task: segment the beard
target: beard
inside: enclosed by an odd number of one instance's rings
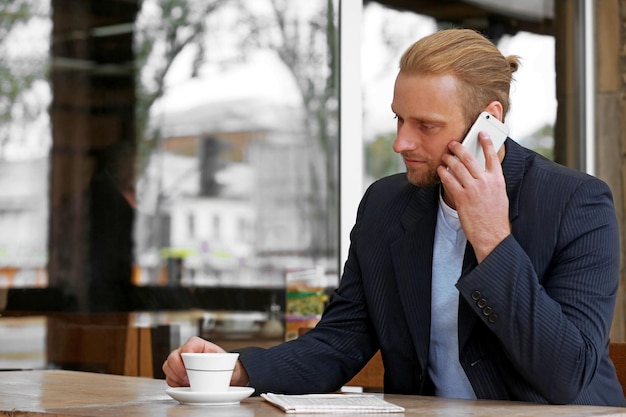
[[[437,167],[430,158],[426,163],[427,170],[420,170],[412,168],[407,167],[407,178],[410,183],[417,186],[431,186],[439,184],[441,181],[439,176],[437,172]]]

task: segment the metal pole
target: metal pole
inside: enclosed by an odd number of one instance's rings
[[[581,159],[583,171],[595,176],[595,148],[596,144],[595,135],[595,45],[594,41],[595,29],[595,17],[593,0],[581,0],[582,4],[581,23],[583,35],[582,49],[583,63],[581,82],[582,102],[580,108],[583,113],[580,119],[583,124],[580,132],[581,136],[580,149],[583,154]]]
[[[363,143],[361,74],[362,14],[363,0],[340,0],[340,21],[339,25],[340,37],[340,166],[340,243],[339,272],[340,276],[347,257],[349,246],[349,234],[355,220],[359,201],[362,195],[364,154]]]

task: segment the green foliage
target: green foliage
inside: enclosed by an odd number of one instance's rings
[[[252,51],[264,50],[274,51],[292,74],[301,97],[305,114],[302,129],[316,146],[315,151],[321,153],[326,163],[324,175],[326,183],[312,183],[311,202],[313,213],[306,216],[314,222],[323,223],[327,211],[336,212],[338,205],[338,83],[338,18],[335,13],[336,0],[318,1],[306,16],[302,13],[303,4],[309,8],[308,0],[269,0],[265,2],[254,0],[144,0],[136,23],[137,95],[136,119],[137,129],[138,157],[137,171],[141,176],[151,154],[160,142],[160,131],[149,131],[148,122],[151,106],[165,94],[165,80],[176,59],[183,52],[193,54],[190,76],[196,76],[201,65],[207,61],[212,48],[226,45],[236,52],[224,59],[220,59],[220,65],[227,66],[231,62],[242,63]],[[335,244],[338,228],[336,216],[330,216],[331,225],[317,224],[311,227],[317,232],[312,247],[320,252]],[[219,18],[227,15],[214,13],[225,6],[235,12],[236,24],[227,27]],[[332,239],[325,239],[322,234],[327,230]],[[221,37],[220,42],[211,42],[211,37]],[[311,177],[317,179],[318,172]],[[320,168],[309,166],[311,170]],[[218,49],[216,53],[225,53]]]
[[[546,124],[527,137],[522,144],[549,159],[553,161],[555,157],[554,152],[554,126],[550,124]]]
[[[36,80],[46,79],[46,62],[47,56],[37,56],[33,54],[23,53],[17,59],[11,55],[11,48],[16,49],[10,43],[12,32],[33,18],[45,16],[44,9],[38,0],[0,0],[0,150],[5,146],[9,139],[9,128],[14,119],[14,114],[16,110],[21,116],[23,124],[36,117],[43,109],[39,107],[30,105],[24,101],[24,96]]]
[[[26,0],[0,0],[0,39],[6,39],[7,35],[9,34],[16,24],[26,22],[31,16],[32,1]]]
[[[542,147],[538,147],[533,149],[536,152],[551,160],[554,160],[554,149],[552,148]]]
[[[135,27],[136,38],[134,47],[137,72],[136,93],[136,130],[138,149],[138,159],[139,171],[142,171],[149,156],[159,143],[159,131],[149,132],[147,128],[150,108],[165,92],[165,79],[177,57],[187,47],[195,51],[194,66],[194,76],[200,62],[204,60],[205,49],[204,44],[204,35],[207,30],[207,20],[210,15],[224,5],[228,0],[144,0]]]
[[[401,171],[401,165],[399,157],[393,150],[393,143],[396,137],[395,132],[377,136],[375,140],[366,146],[365,154],[366,158],[365,163],[366,174],[375,179],[381,178],[385,176],[397,173]]]

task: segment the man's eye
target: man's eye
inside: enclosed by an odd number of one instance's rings
[[[438,133],[440,129],[438,128],[441,126],[434,124],[421,124],[420,126],[420,130],[425,134],[429,135],[433,135]]]

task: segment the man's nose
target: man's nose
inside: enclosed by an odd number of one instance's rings
[[[393,144],[393,150],[397,153],[401,153],[406,151],[415,149],[416,145],[416,138],[412,135],[405,129],[399,128],[397,131],[397,135],[395,140]]]

